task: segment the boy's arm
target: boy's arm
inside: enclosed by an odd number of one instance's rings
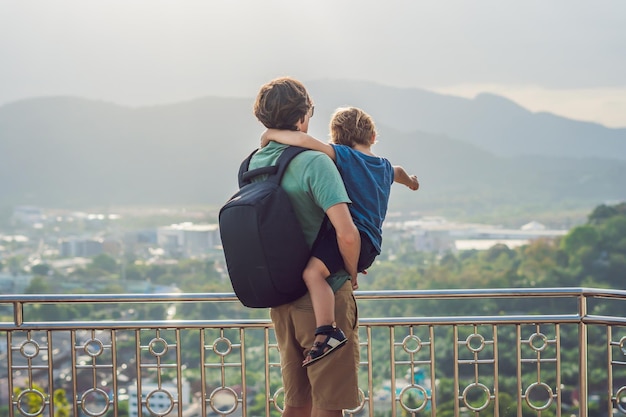
[[[419,189],[419,183],[415,175],[409,176],[402,166],[394,166],[394,182],[402,184],[415,191]]]
[[[322,152],[328,155],[331,159],[335,160],[336,157],[334,149],[331,145],[320,141],[304,132],[287,130],[271,129],[267,129],[263,134],[261,138],[261,147],[266,146],[269,141],[275,141],[287,145],[294,146],[298,146]]]

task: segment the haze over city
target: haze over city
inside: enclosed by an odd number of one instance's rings
[[[290,75],[306,81],[320,79],[359,79],[399,87],[412,87],[466,97],[489,91],[506,97],[533,111],[546,111],[569,118],[600,123],[610,127],[626,127],[626,54],[622,53],[626,40],[626,3],[618,0],[585,1],[577,0],[499,2],[495,0],[472,2],[457,0],[437,2],[351,0],[338,2],[330,0],[308,1],[268,0],[211,1],[111,0],[105,2],[1,0],[0,9],[0,105],[26,98],[45,96],[76,96],[133,106],[178,102],[211,95],[253,97],[261,83],[280,75]]]

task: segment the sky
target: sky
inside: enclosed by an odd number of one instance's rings
[[[210,95],[254,97],[262,83],[278,76],[291,75],[303,81],[323,79],[359,79],[392,86],[417,88],[470,98],[481,92],[493,92],[513,100],[532,111],[547,111],[574,119],[592,121],[611,127],[626,127],[626,0],[431,0],[0,0],[0,105],[26,98],[55,95],[76,96],[134,106],[173,103]]]

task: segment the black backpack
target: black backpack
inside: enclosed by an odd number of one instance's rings
[[[301,276],[310,256],[310,249],[287,194],[280,184],[283,175],[290,161],[298,154],[308,149],[291,146],[285,149],[279,157],[276,165],[248,170],[250,161],[256,150],[242,162],[239,172],[239,190],[219,211],[219,228],[228,271],[235,294],[246,307],[260,308],[273,307],[293,301],[306,293],[307,289]],[[266,180],[251,182],[253,178],[265,174],[269,175]]]

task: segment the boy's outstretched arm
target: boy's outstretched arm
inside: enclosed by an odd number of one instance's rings
[[[267,129],[263,134],[261,138],[261,147],[266,146],[269,141],[275,141],[287,145],[298,146],[322,152],[328,155],[331,159],[335,160],[335,152],[333,147],[329,144],[322,142],[306,133],[299,131],[272,129]]]
[[[409,176],[402,166],[394,166],[394,182],[402,184],[415,191],[419,189],[419,183],[415,175]]]

